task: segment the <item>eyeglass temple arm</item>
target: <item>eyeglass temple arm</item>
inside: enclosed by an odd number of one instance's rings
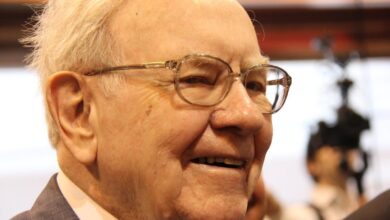
[[[97,75],[100,74],[108,72],[117,71],[131,70],[138,69],[150,69],[163,68],[172,69],[176,67],[177,63],[176,61],[170,60],[171,61],[159,62],[153,62],[136,65],[130,65],[113,67],[105,68],[98,70],[91,71],[84,74],[84,75],[89,76]]]
[[[280,79],[272,80],[267,81],[267,84],[270,85],[283,85],[285,84],[285,80],[287,80],[287,82],[286,86],[288,87],[290,86],[292,82],[291,77],[287,76],[286,75],[286,79],[284,78]]]

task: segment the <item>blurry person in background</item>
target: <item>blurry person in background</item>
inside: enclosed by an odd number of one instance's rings
[[[363,179],[369,164],[368,153],[360,147],[360,138],[363,131],[369,129],[370,125],[369,120],[360,115],[349,107],[344,103],[337,109],[337,121],[333,124],[328,124],[324,122],[319,122],[317,131],[311,135],[308,143],[306,157],[306,167],[315,184],[310,201],[306,203],[287,206],[280,203],[264,188],[264,184],[259,183],[258,192],[252,195],[259,199],[252,199],[252,201],[260,201],[263,205],[257,204],[264,209],[248,210],[248,217],[257,215],[255,219],[262,214],[266,219],[279,220],[338,220],[346,217],[361,206],[365,204],[367,200],[365,194]],[[368,216],[381,216],[388,215],[385,206],[388,197],[387,193],[371,205],[367,207],[348,218]],[[256,209],[256,205],[249,203],[249,207]],[[379,207],[375,208],[375,204],[379,204]],[[374,210],[379,210],[377,215]],[[274,208],[266,208],[269,206]]]
[[[362,180],[363,175],[367,168],[367,156],[364,151],[355,146],[355,148],[345,143],[351,143],[345,140],[349,135],[344,132],[339,126],[330,126],[320,121],[318,132],[312,135],[309,141],[307,150],[306,161],[308,171],[315,183],[311,196],[311,200],[306,204],[296,205],[283,209],[283,219],[290,220],[294,219],[305,220],[331,220],[342,219],[362,205],[366,202],[365,195],[359,189],[353,190],[350,180],[357,182]],[[361,183],[357,183],[358,188],[361,187]]]
[[[251,20],[240,4],[234,0],[98,0],[49,0],[31,36],[23,41],[34,49],[30,57],[31,65],[40,74],[47,113],[50,140],[56,150],[60,170],[51,179],[30,210],[18,215],[12,219],[157,219],[244,219],[248,203],[262,169],[263,161],[272,139],[272,114],[280,110],[287,97],[291,79],[283,69],[269,64],[267,58],[261,55],[256,33]]]

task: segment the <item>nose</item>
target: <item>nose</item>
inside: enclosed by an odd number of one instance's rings
[[[229,93],[223,101],[216,106],[211,116],[210,123],[213,128],[218,129],[232,130],[236,133],[240,135],[244,135],[253,134],[259,131],[262,127],[264,123],[266,117],[270,117],[269,115],[265,116],[261,111],[257,104],[254,103],[249,96],[240,79],[236,78],[232,85],[231,89]]]

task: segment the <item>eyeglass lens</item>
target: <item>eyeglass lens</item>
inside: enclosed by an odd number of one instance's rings
[[[206,56],[196,56],[183,59],[178,68],[176,79],[176,85],[180,96],[188,102],[196,105],[209,106],[214,105],[223,100],[229,91],[232,81],[232,71],[227,64],[215,58]],[[253,102],[258,104],[263,113],[270,113],[278,110],[284,104],[286,85],[283,85],[284,79],[287,75],[281,69],[271,66],[263,66],[259,65],[250,69],[244,73],[244,84],[247,91]]]

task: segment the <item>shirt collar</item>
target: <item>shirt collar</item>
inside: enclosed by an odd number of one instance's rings
[[[94,201],[84,192],[76,185],[61,171],[57,174],[57,180],[60,190],[71,207],[78,217],[82,220],[87,220],[91,219],[98,220],[118,220],[114,216],[104,209]]]

